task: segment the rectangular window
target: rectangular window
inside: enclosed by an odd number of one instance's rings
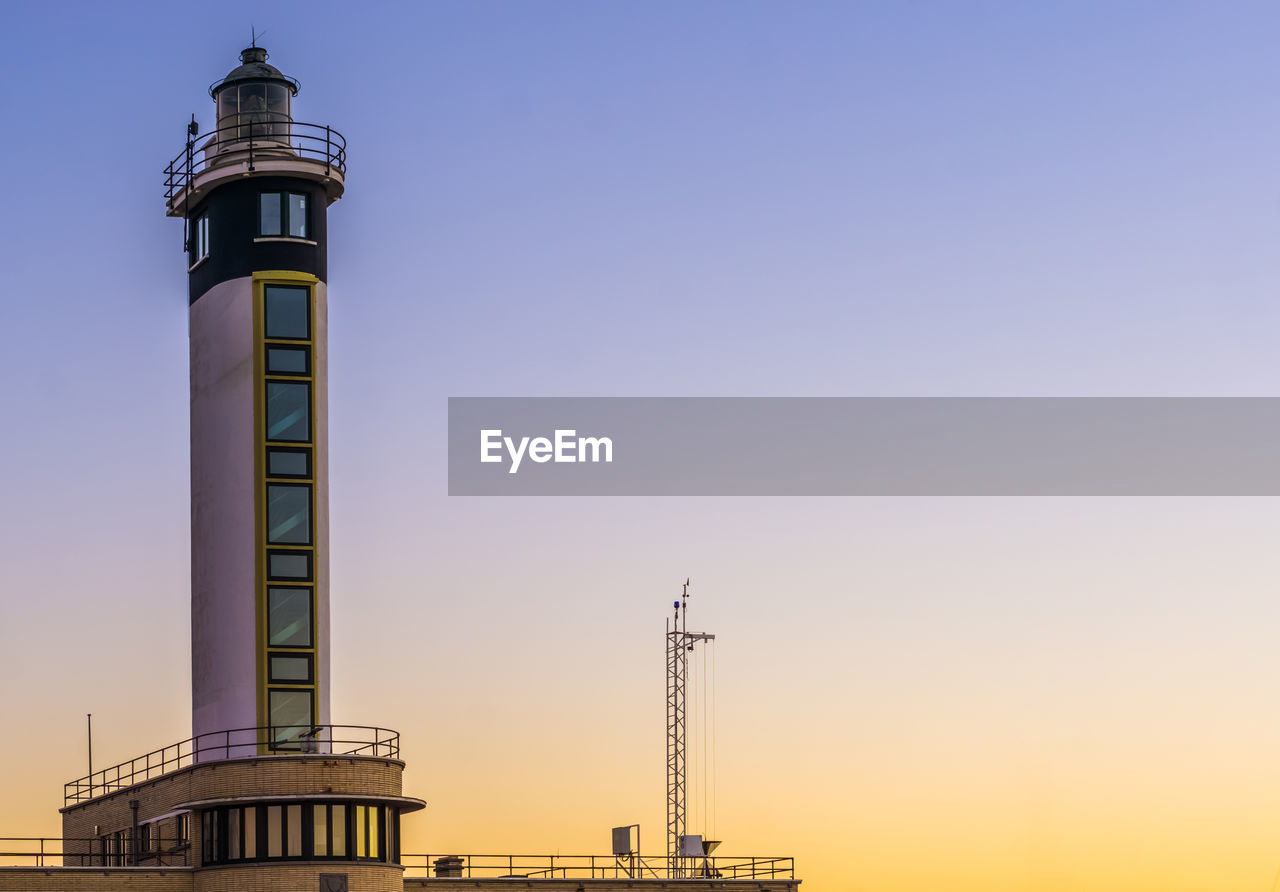
[[[273,580],[289,580],[310,581],[312,577],[311,554],[307,551],[270,551],[268,555],[268,577]]]
[[[294,684],[306,684],[312,682],[312,659],[310,655],[283,655],[271,654],[269,661],[269,681],[273,683]]]
[[[289,744],[286,748],[295,749],[300,745],[299,736],[312,730],[313,726],[314,698],[313,692],[309,690],[285,690],[271,689],[269,693],[269,719],[272,730],[273,741],[277,744]]]
[[[274,586],[268,588],[268,644],[273,647],[312,647],[312,622],[311,589],[307,587],[290,587]]]
[[[310,464],[311,450],[304,448],[272,447],[267,450],[267,477],[289,477],[308,478],[312,477]]]
[[[268,484],[267,489],[267,541],[271,544],[310,545],[312,540],[310,507],[311,499],[311,487],[306,484]]]
[[[323,805],[315,805],[312,809],[313,854],[317,857],[328,857],[328,807]]]
[[[309,406],[310,398],[310,387],[309,383],[268,380],[266,384],[266,438],[273,441],[306,442],[310,440]]]
[[[228,810],[228,860],[240,860],[242,856],[241,845],[241,809],[233,808]]]
[[[260,198],[259,236],[278,236],[282,235],[281,216],[282,206],[280,193],[263,193]]]
[[[202,859],[204,863],[213,863],[219,859],[218,832],[218,812],[214,809],[208,809],[202,813]]]
[[[252,806],[245,809],[243,816],[244,838],[244,858],[249,859],[257,859],[257,807]]]
[[[381,837],[381,825],[382,807],[378,806],[369,807],[369,858],[382,859]]]
[[[345,805],[331,805],[332,817],[331,825],[332,829],[332,856],[342,858],[347,857],[347,813]]]
[[[288,805],[286,815],[287,837],[287,846],[286,853],[287,857],[301,857],[303,853],[302,842],[303,838],[302,805]]]
[[[179,814],[175,820],[175,842],[179,845],[183,845],[189,843],[189,814]]]
[[[289,193],[287,203],[288,232],[291,237],[302,238],[308,238],[308,198],[307,194]]]
[[[368,858],[367,825],[368,806],[355,806],[355,832],[356,858]]]
[[[207,212],[196,219],[193,226],[191,250],[193,263],[209,256],[209,218]]]
[[[265,285],[264,290],[265,316],[265,336],[269,339],[309,340],[310,336],[309,304],[310,290],[307,286],[278,285]]]
[[[309,350],[305,347],[285,347],[273,345],[268,345],[266,352],[266,370],[268,374],[277,375],[291,375],[306,376],[310,374]]]
[[[267,834],[267,858],[273,858],[282,857],[283,845],[282,806],[271,805],[266,808],[267,814],[266,826]]]
[[[259,225],[259,237],[285,237],[304,239],[309,238],[309,196],[305,193],[291,193],[269,192],[260,194]]]

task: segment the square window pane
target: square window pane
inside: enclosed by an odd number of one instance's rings
[[[298,580],[310,581],[312,573],[310,551],[274,551],[268,553],[268,576],[273,579]]]
[[[267,450],[267,477],[310,477],[310,451],[305,449],[287,449],[273,448]]]
[[[297,339],[304,340],[309,339],[309,288],[300,286],[266,285],[264,289],[265,311],[265,334],[267,338]]]
[[[268,346],[267,350],[266,365],[267,372],[271,374],[305,375],[309,374],[309,350],[305,347],[290,347]]]
[[[273,655],[270,657],[269,678],[270,683],[310,683],[312,674],[311,670],[312,662],[309,655],[287,656]]]
[[[267,488],[267,541],[272,544],[286,544],[305,545],[311,543],[310,502],[311,488],[304,484],[269,484]]]
[[[260,197],[260,236],[278,236],[282,234],[281,221],[281,193],[263,193]]]
[[[308,238],[307,216],[308,204],[306,194],[288,193],[288,214],[289,236],[303,238]]]
[[[311,628],[311,589],[307,587],[268,587],[269,645],[275,647],[310,647],[312,643]]]
[[[304,442],[310,440],[309,409],[310,385],[306,383],[281,381],[266,381],[266,438],[273,441]]]
[[[311,691],[299,690],[270,690],[269,695],[269,719],[272,730],[273,741],[277,743],[296,742],[300,735],[313,729],[312,714],[313,695]]]

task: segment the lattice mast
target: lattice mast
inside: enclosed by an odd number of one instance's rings
[[[674,616],[667,619],[666,630],[667,699],[667,832],[668,865],[672,877],[684,876],[690,857],[682,851],[686,831],[687,797],[687,747],[686,742],[688,656],[697,642],[714,640],[714,634],[687,631],[687,617],[690,581],[686,579],[680,599],[674,602]]]

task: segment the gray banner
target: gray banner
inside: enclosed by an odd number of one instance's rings
[[[1280,398],[450,398],[449,403],[449,495],[658,495],[681,496],[782,495],[816,496],[887,495],[1280,495]]]

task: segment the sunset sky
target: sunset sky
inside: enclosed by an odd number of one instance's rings
[[[5,171],[0,247],[0,836],[58,836],[62,783],[85,774],[84,714],[93,713],[98,768],[190,735],[187,301],[181,222],[164,216],[162,169],[182,148],[188,117],[213,125],[207,86],[234,67],[255,26],[275,65],[302,81],[294,116],[337,127],[350,143],[346,196],[329,210],[333,721],[398,728],[403,736],[406,793],[429,803],[403,824],[406,853],[607,853],[610,826],[639,822],[646,851],[662,852],[664,825],[663,623],[685,577],[694,579],[691,625],[716,633],[716,835],[725,855],[793,855],[806,892],[1270,890],[1280,868],[1280,513],[1274,499],[904,498],[451,498],[446,495],[446,399],[451,396],[1279,396],[1280,109],[1274,3],[469,2],[27,4],[0,10],[0,168]]]

